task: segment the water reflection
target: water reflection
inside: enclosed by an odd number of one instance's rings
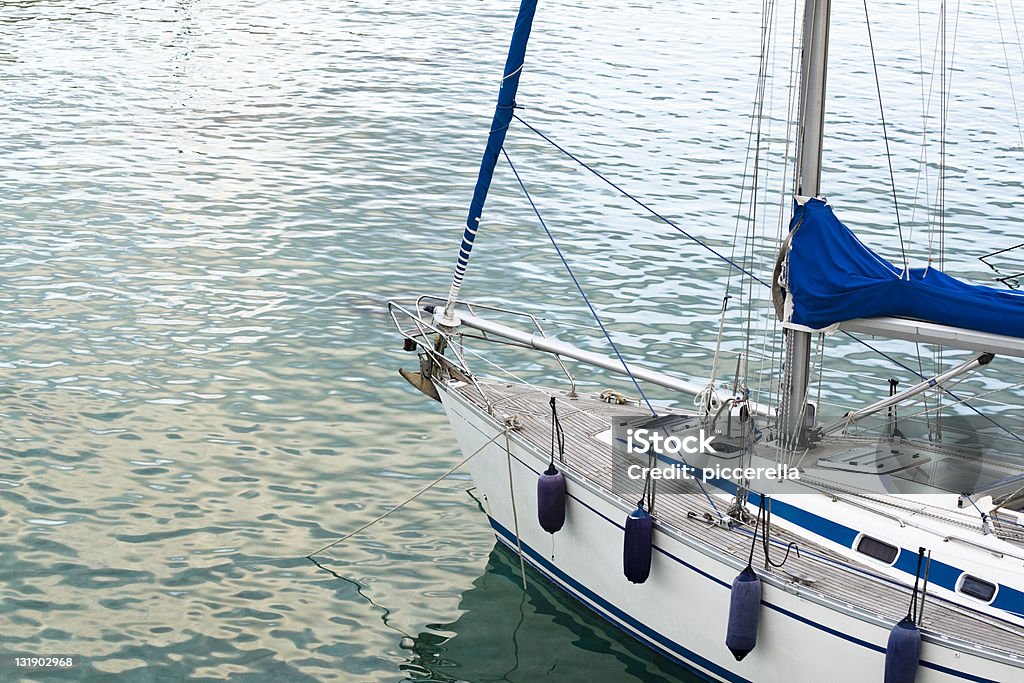
[[[485,572],[461,598],[462,615],[453,623],[432,625],[409,643],[413,656],[403,668],[409,680],[451,683],[462,681],[481,683],[489,681],[529,682],[546,680],[592,682],[644,681],[653,683],[701,680],[683,668],[657,655],[553,586],[536,573],[528,569],[528,591],[523,594],[518,560],[514,553],[498,543],[490,554]]]

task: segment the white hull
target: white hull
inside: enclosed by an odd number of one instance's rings
[[[519,533],[525,560],[541,574],[611,622],[664,655],[712,680],[766,683],[819,683],[826,675],[832,683],[883,681],[885,647],[892,624],[792,584],[764,581],[757,648],[739,663],[724,645],[731,583],[745,562],[670,530],[656,528],[651,577],[640,586],[628,582],[622,572],[622,528],[629,509],[623,502],[569,472],[567,520],[562,530],[552,536],[539,527],[536,512],[536,481],[548,457],[517,439],[512,433],[511,466]],[[967,681],[1004,683],[1021,679],[1021,666],[963,646],[942,643],[925,635],[917,683]],[[498,540],[515,549],[517,545],[504,436],[499,436],[470,461],[470,470]],[[501,433],[501,426],[457,394],[438,388],[461,449],[468,455]]]

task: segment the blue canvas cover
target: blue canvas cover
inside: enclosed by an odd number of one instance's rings
[[[812,199],[796,207],[791,224],[791,247],[788,257],[788,289],[792,299],[792,311],[789,321],[812,329],[822,329],[836,323],[857,318],[892,316],[1017,337],[1024,337],[1024,292],[967,284],[945,274],[933,267],[912,269],[907,274],[870,250],[835,216],[831,207],[821,200]]]

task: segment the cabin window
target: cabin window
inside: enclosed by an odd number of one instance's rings
[[[964,575],[959,590],[962,593],[975,598],[984,602],[990,602],[994,597],[996,590],[995,584],[969,575]]]
[[[856,550],[861,553],[887,564],[892,564],[896,558],[899,552],[898,548],[894,546],[868,536],[862,536],[857,545]]]

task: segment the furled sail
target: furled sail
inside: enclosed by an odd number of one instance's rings
[[[820,330],[855,319],[895,317],[997,335],[1024,339],[1024,292],[968,284],[947,275],[933,267],[913,269],[905,272],[879,256],[861,242],[837,217],[824,201],[812,198],[797,206],[791,223],[785,287],[787,291],[784,321],[792,326]]]
[[[516,21],[503,74],[496,107],[473,195],[446,305],[440,318],[443,324],[449,325],[454,322],[453,311],[468,265],[479,227],[484,205],[493,175],[516,105],[516,96],[538,0],[522,0]]]

